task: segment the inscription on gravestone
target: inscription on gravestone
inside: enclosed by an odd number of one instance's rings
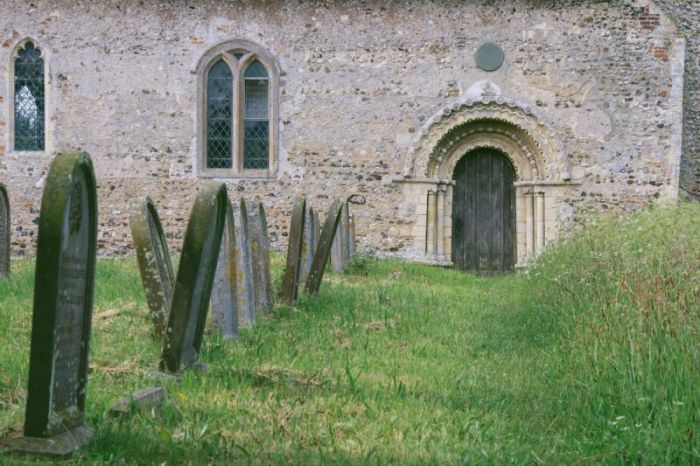
[[[87,380],[88,358],[93,301],[97,226],[97,204],[93,166],[88,154],[81,152],[59,153],[51,164],[42,199],[37,248],[36,272],[27,400],[24,430],[24,437],[11,440],[8,448],[30,454],[67,456],[88,442],[93,431],[83,425]]]
[[[0,183],[0,277],[4,277],[10,274],[10,208],[8,195],[4,185]]]
[[[129,222],[140,271],[141,278],[154,327],[154,333],[159,340],[163,338],[172,300],[174,281],[174,274],[171,259],[162,227],[157,210],[151,199],[146,195],[145,197],[133,198],[129,201]]]
[[[330,255],[333,242],[341,216],[343,203],[339,200],[335,200],[328,211],[314,256],[313,264],[306,283],[306,291],[313,296],[317,296],[323,276]]]
[[[206,318],[225,220],[227,195],[225,184],[211,181],[201,184],[193,206],[186,230],[167,328],[161,359],[161,369],[173,372],[192,366],[197,360],[201,346]]]
[[[251,261],[252,252],[250,247],[247,205],[242,197],[234,207],[234,217],[236,241],[235,255],[237,298],[237,313],[239,325],[249,327],[253,326],[255,319],[255,301],[253,277],[253,269]]]
[[[300,266],[306,204],[306,200],[304,196],[298,196],[295,200],[293,205],[286,262],[285,273],[283,280],[283,287],[282,300],[287,304],[295,304],[298,292],[299,274]]]
[[[235,234],[233,209],[227,196],[226,203],[226,219],[223,230],[222,241],[218,258],[211,299],[212,321],[212,326],[221,332],[225,338],[235,338],[238,333],[238,325],[236,295]]]
[[[255,306],[256,312],[269,313],[272,309],[272,298],[270,268],[269,245],[268,231],[266,217],[262,202],[258,202],[250,212],[250,220],[249,224],[250,232],[250,245],[251,245],[254,285]]]

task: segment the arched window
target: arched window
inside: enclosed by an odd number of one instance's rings
[[[207,176],[239,176],[265,177],[273,175],[276,167],[277,99],[277,84],[278,70],[273,60],[261,49],[253,44],[241,41],[219,45],[203,57],[201,78],[202,86],[203,110],[201,114],[200,174]]]
[[[14,151],[43,151],[45,147],[45,97],[44,74],[44,62],[41,52],[32,41],[28,41],[18,49],[14,61]]]

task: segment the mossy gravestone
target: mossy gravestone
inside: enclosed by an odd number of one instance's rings
[[[255,321],[255,303],[253,269],[251,258],[252,254],[250,246],[247,205],[242,197],[234,207],[235,239],[235,257],[237,297],[237,313],[238,321],[240,326],[252,327]]]
[[[9,275],[10,271],[10,208],[8,195],[4,185],[0,183],[0,277],[5,277]]]
[[[129,222],[140,271],[141,278],[154,327],[154,332],[159,341],[163,338],[171,306],[174,283],[174,274],[170,255],[157,210],[152,200],[147,196],[130,199],[129,204]]]
[[[268,229],[265,211],[262,202],[258,202],[249,213],[249,226],[251,253],[251,261],[253,270],[254,284],[254,297],[256,313],[268,313],[273,309],[270,270],[269,246]]]
[[[7,445],[9,449],[31,454],[65,457],[90,441],[92,430],[84,425],[84,411],[87,385],[88,359],[94,288],[97,224],[97,210],[96,187],[92,163],[88,154],[81,152],[60,153],[52,161],[43,194],[39,222],[28,387],[24,433],[24,437],[10,439]]]
[[[226,215],[227,193],[225,183],[205,182],[200,185],[192,210],[186,231],[174,290],[172,303],[161,358],[161,369],[173,372],[192,366],[197,360],[201,346],[206,318]]]
[[[291,305],[295,303],[297,298],[298,292],[299,274],[301,262],[301,256],[306,205],[306,200],[304,196],[300,196],[295,199],[293,206],[288,241],[288,246],[285,271],[283,282],[282,302]]]
[[[222,241],[218,258],[211,299],[212,321],[212,326],[220,332],[226,339],[234,339],[238,333],[238,320],[236,310],[237,306],[236,299],[236,275],[235,254],[236,244],[233,209],[227,197],[226,202],[226,219],[223,232]]]
[[[306,284],[306,291],[315,297],[318,293],[322,279],[331,251],[333,243],[341,216],[343,204],[340,200],[335,200],[328,211],[315,253],[313,263]]]

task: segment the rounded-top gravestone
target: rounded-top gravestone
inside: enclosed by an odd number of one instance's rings
[[[87,389],[88,359],[93,303],[97,229],[97,207],[96,186],[93,168],[89,155],[83,152],[59,153],[51,163],[42,198],[39,222],[28,385],[24,437],[13,441],[9,448],[31,454],[67,456],[90,440],[93,431],[84,426],[85,401]]]

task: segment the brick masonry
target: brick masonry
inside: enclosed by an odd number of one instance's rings
[[[53,149],[81,147],[94,157],[99,187],[99,246],[101,255],[133,254],[127,222],[127,200],[148,193],[157,203],[172,249],[179,250],[197,182],[197,61],[208,49],[233,38],[250,40],[267,49],[280,65],[280,104],[279,171],[274,179],[225,179],[233,196],[260,197],[267,207],[273,247],[283,250],[293,196],[306,192],[313,207],[324,211],[335,194],[361,193],[368,202],[354,211],[361,251],[411,258],[416,206],[407,200],[398,179],[425,123],[460,101],[486,92],[524,103],[536,110],[560,136],[572,174],[581,184],[556,199],[554,222],[564,225],[592,209],[634,209],[655,199],[674,199],[679,179],[673,168],[680,153],[680,100],[685,96],[685,120],[680,187],[692,196],[700,196],[700,104],[698,48],[698,5],[693,1],[561,1],[436,2],[403,0],[395,2],[199,1],[195,2],[131,1],[78,2],[62,0],[24,2],[0,0],[0,180],[8,186],[12,202],[13,255],[34,255],[36,224],[44,180]],[[31,36],[45,52],[49,73],[47,89],[47,153],[11,152],[9,83],[11,54],[17,43]],[[495,41],[505,50],[505,64],[490,74],[475,67],[474,54],[480,42]],[[673,72],[678,67],[679,36],[687,38],[685,90],[679,90]]]

